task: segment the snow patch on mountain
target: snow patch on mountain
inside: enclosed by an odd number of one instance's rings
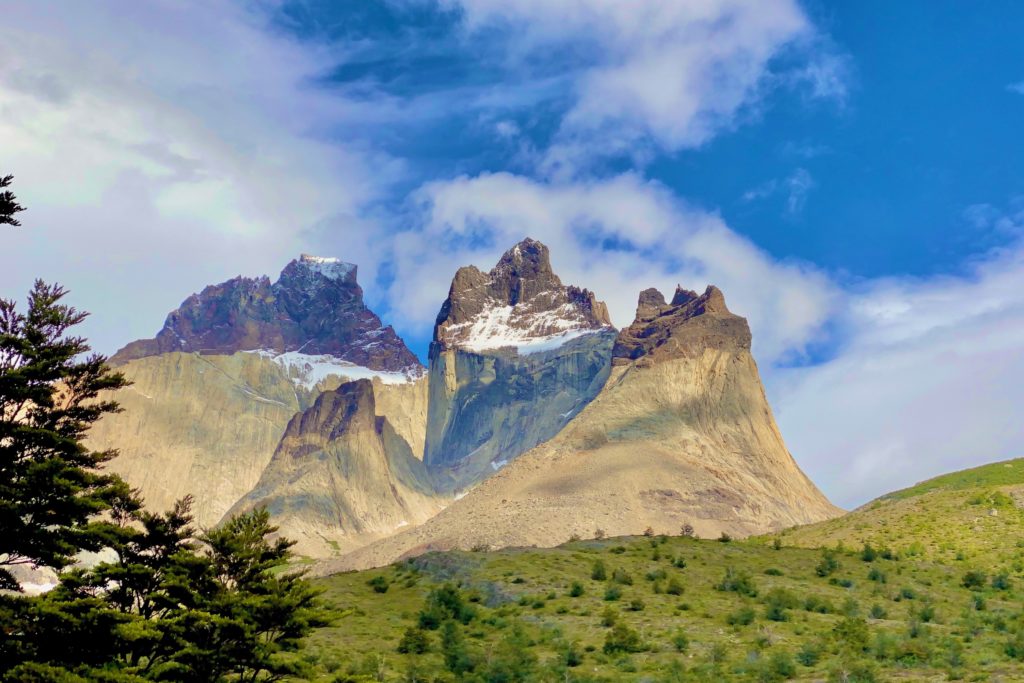
[[[344,262],[337,258],[331,257],[323,257],[306,254],[300,255],[300,263],[310,270],[332,280],[338,280],[347,278],[357,267],[353,264]]]
[[[415,381],[423,375],[422,368],[411,368],[398,372],[380,371],[357,365],[330,355],[312,355],[295,351],[280,353],[267,349],[249,352],[255,353],[272,360],[283,368],[296,383],[308,389],[312,389],[321,382],[332,376],[352,380],[376,378],[385,384],[403,384]]]
[[[582,320],[576,307],[568,303],[551,310],[538,312],[524,312],[524,307],[509,305],[492,305],[469,321],[449,326],[446,331],[447,336],[458,340],[459,347],[474,352],[480,352],[514,347],[520,354],[529,354],[556,349],[572,339],[598,331]]]

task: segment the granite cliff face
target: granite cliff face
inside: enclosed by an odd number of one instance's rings
[[[271,459],[254,488],[230,509],[226,515],[247,511],[256,506],[266,506],[282,535],[296,541],[297,552],[318,557],[348,551],[408,526],[418,525],[442,509],[445,501],[435,493],[426,470],[407,439],[394,426],[387,416],[380,415],[375,395],[387,386],[364,379],[342,384],[337,389],[321,393],[312,406],[292,417]]]
[[[375,371],[419,373],[420,364],[390,326],[385,326],[363,303],[363,292],[356,279],[357,266],[331,258],[303,255],[287,264],[274,284],[267,277],[253,278],[237,277],[224,283],[210,286],[186,299],[180,307],[169,314],[163,327],[154,338],[132,342],[116,353],[110,361],[115,364],[170,352],[193,352],[224,355],[236,352],[261,350],[273,354],[299,353],[312,357],[325,356]]]
[[[587,290],[563,285],[551,267],[548,248],[528,238],[506,252],[488,274],[472,266],[459,269],[436,321],[430,353],[428,418],[425,461],[442,490],[462,489],[481,481],[530,448],[554,436],[599,391],[607,376],[614,334],[605,305]]]
[[[639,534],[649,527],[658,533],[678,533],[682,525],[691,524],[700,536],[713,537],[725,532],[738,537],[826,519],[840,514],[799,469],[784,444],[774,420],[750,351],[750,332],[744,319],[729,312],[720,291],[712,287],[702,295],[680,290],[669,304],[660,294],[648,289],[641,296],[635,322],[617,337],[611,373],[599,394],[553,438],[524,454],[423,525],[320,566],[322,572],[381,565],[432,549],[556,545],[575,535],[591,538],[598,529],[610,535]]]

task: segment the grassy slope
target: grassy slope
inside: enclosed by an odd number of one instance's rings
[[[987,571],[1024,571],[1024,549],[1018,547],[1024,522],[1024,458],[984,466],[941,476],[884,496],[845,516],[821,523],[788,530],[780,535],[785,544],[806,547],[832,546],[839,543],[851,548],[860,548],[866,541],[877,547],[889,547],[906,556],[918,556],[933,562],[957,566],[976,566]]]
[[[1017,638],[1024,653],[1024,622],[1020,606],[1024,591],[1024,548],[1019,547],[1024,486],[1024,459],[948,475],[884,497],[845,517],[765,537],[730,543],[682,538],[628,538],[575,542],[559,548],[436,554],[383,569],[339,575],[319,580],[338,621],[311,638],[306,655],[316,680],[457,680],[446,672],[440,652],[438,631],[428,632],[432,650],[422,655],[398,655],[396,645],[423,606],[428,592],[446,582],[457,582],[477,602],[478,617],[463,629],[471,652],[482,662],[502,651],[500,642],[521,626],[540,665],[528,680],[781,680],[771,662],[790,659],[794,681],[871,680],[841,675],[865,664],[879,680],[1024,680],[1024,663],[1006,649]],[[642,636],[645,652],[609,655],[602,652],[609,629],[600,622],[607,607]],[[591,568],[596,559],[628,573],[633,581],[615,602],[604,599],[609,582],[591,580]],[[749,573],[757,589],[756,598],[714,589],[729,567]],[[864,619],[868,630],[866,650],[835,632],[853,616]],[[766,598],[777,588],[800,605],[784,610],[784,622],[768,618]],[[826,547],[837,547],[838,570],[824,578],[816,572]],[[896,559],[862,560],[861,549],[864,542],[895,551]],[[965,574],[973,569],[984,573],[985,584],[972,590],[961,585]],[[582,657],[580,665],[568,669],[561,660],[571,643]],[[808,598],[831,606],[826,614],[804,609]],[[751,624],[731,624],[745,607],[755,613]],[[673,577],[684,587],[681,596],[663,592]],[[388,592],[376,593],[366,582],[382,576]],[[993,587],[992,576],[1006,572],[1010,588]],[[820,661],[806,665],[799,654],[817,649]],[[568,596],[574,580],[584,585],[583,596]],[[680,654],[674,641],[680,633],[689,643]],[[868,579],[872,569],[884,574],[885,581]],[[661,571],[666,577],[649,580],[644,575]],[[641,610],[629,609],[635,599],[644,603]]]

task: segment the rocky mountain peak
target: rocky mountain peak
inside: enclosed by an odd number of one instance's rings
[[[112,360],[114,364],[175,351],[208,354],[229,354],[241,351],[264,351],[272,354],[299,353],[311,356],[324,356],[375,371],[419,373],[423,368],[390,326],[384,326],[378,317],[364,303],[363,292],[356,279],[357,267],[338,259],[304,254],[286,265],[275,283],[267,277],[250,278],[239,276],[220,284],[209,286],[188,298],[167,317],[163,327],[154,338],[132,342],[115,354]]]
[[[324,443],[338,438],[348,432],[376,429],[375,400],[372,382],[366,378],[344,383],[334,390],[323,392],[309,409],[298,413],[291,419],[282,438],[282,442],[288,442],[290,447],[289,455],[298,458],[310,451],[323,447]],[[307,442],[305,448],[300,444]]]
[[[477,352],[514,348],[527,353],[534,348],[546,348],[588,332],[612,328],[607,309],[589,290],[564,285],[552,269],[548,247],[528,237],[505,252],[491,271],[484,273],[474,266],[460,268],[453,279],[448,298],[443,304],[435,325],[432,354],[452,347]]]
[[[723,293],[716,286],[708,286],[703,294],[677,287],[671,302],[666,303],[662,294],[656,289],[645,289],[639,296],[636,318],[630,326],[620,331],[613,350],[613,364],[620,365],[644,358],[649,362],[679,357],[692,357],[707,348],[750,349],[751,337],[746,320],[731,313],[726,305]]]
[[[357,266],[332,257],[323,257],[306,254],[301,254],[299,258],[289,262],[282,271],[278,281],[275,286],[279,289],[302,287],[308,288],[333,285],[341,289],[352,289],[361,299],[362,291],[357,282]]]

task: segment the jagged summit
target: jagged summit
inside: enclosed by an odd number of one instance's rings
[[[647,289],[640,293],[635,321],[620,332],[613,349],[613,364],[620,365],[644,358],[646,363],[698,354],[706,348],[750,349],[751,335],[746,319],[729,312],[722,291],[710,284],[702,295],[678,286],[670,303],[666,303],[663,295],[656,289]]]
[[[341,280],[350,279],[354,282],[356,281],[357,265],[345,262],[337,258],[316,256],[303,253],[297,261],[292,261],[289,266],[295,265],[303,267],[312,273],[331,280]]]
[[[485,274],[474,266],[460,268],[453,279],[449,294],[436,320],[431,355],[453,348],[481,352],[514,347],[524,354],[551,348],[588,332],[612,328],[607,309],[589,290],[564,285],[551,268],[549,250],[542,242],[526,238],[505,252],[491,271]]]
[[[163,327],[153,339],[138,340],[127,345],[112,357],[114,364],[175,351],[208,354],[227,354],[243,351],[260,351],[272,354],[302,354],[304,363],[340,362],[379,372],[420,374],[422,366],[390,326],[385,326],[363,301],[363,292],[357,281],[357,267],[338,259],[304,254],[286,265],[275,283],[267,277],[250,278],[239,276],[223,283],[209,286],[185,300],[179,308],[169,314]]]

